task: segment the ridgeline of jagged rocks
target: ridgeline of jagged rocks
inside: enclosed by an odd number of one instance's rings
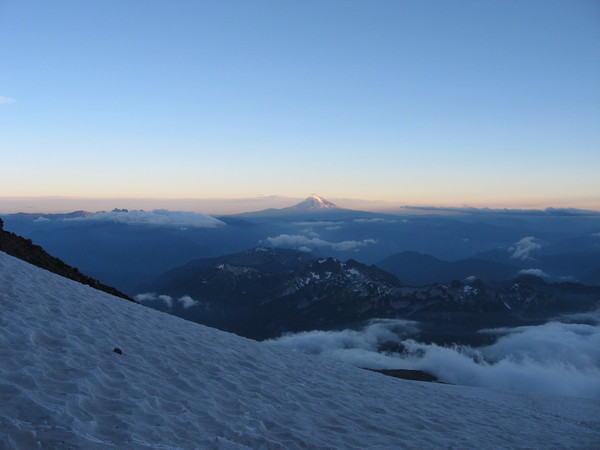
[[[61,276],[89,286],[96,289],[133,302],[137,302],[127,295],[112,287],[105,285],[94,279],[83,274],[76,268],[69,266],[61,260],[50,255],[41,247],[32,243],[31,239],[26,239],[11,232],[4,230],[4,222],[0,218],[0,250],[10,255],[25,261],[31,264]]]
[[[600,287],[586,286],[576,283],[547,283],[537,277],[526,275],[491,286],[478,280],[413,287],[404,285],[393,275],[374,266],[368,266],[351,259],[345,262],[332,258],[319,258],[297,250],[257,247],[246,251],[216,258],[194,260],[184,266],[172,269],[148,285],[140,286],[138,293],[154,293],[140,298],[147,305],[190,320],[259,340],[278,337],[285,333],[321,329],[347,328],[374,318],[403,319],[435,324],[432,332],[439,337],[444,326],[460,326],[470,337],[478,329],[541,323],[556,315],[586,311],[596,307],[600,300]],[[173,299],[190,297],[185,301],[164,301],[158,293]]]

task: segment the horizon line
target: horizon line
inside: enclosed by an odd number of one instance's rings
[[[152,197],[96,197],[51,195],[43,196],[0,196],[0,214],[31,213],[47,214],[72,212],[79,210],[86,210],[101,207],[93,212],[121,209],[135,210],[146,209],[189,210],[211,215],[228,215],[294,206],[293,202],[301,201],[313,194],[306,197],[275,195],[262,195],[251,197],[170,197],[166,198]],[[520,212],[535,211],[548,212],[553,210],[560,211],[573,211],[593,213],[600,213],[600,208],[588,207],[581,207],[577,201],[572,202],[576,206],[569,206],[567,202],[557,200],[556,204],[531,201],[516,206],[513,202],[502,202],[492,201],[489,205],[473,204],[442,204],[384,200],[368,200],[334,196],[330,197],[320,196],[341,203],[339,208],[372,212],[389,213],[400,212],[416,214],[432,211],[451,213],[500,212]],[[203,205],[191,203],[214,203],[221,201],[222,205],[207,204]],[[123,202],[138,204],[124,206]],[[110,201],[117,204],[109,205]]]

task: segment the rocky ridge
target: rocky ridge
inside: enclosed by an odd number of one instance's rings
[[[394,276],[374,266],[367,266],[351,259],[345,262],[334,258],[315,259],[303,252],[263,247],[216,259],[195,261],[183,267],[171,270],[153,284],[145,287],[145,292],[154,292],[157,298],[148,305],[194,321],[259,339],[275,337],[287,332],[343,327],[374,318],[396,318],[439,323],[455,323],[474,328],[525,324],[547,319],[553,315],[566,312],[587,310],[600,300],[600,289],[572,283],[549,284],[536,277],[526,276],[492,287],[478,280],[468,283],[457,281],[420,287],[405,286]],[[189,296],[195,300],[195,305],[160,302],[159,295],[178,297]]]
[[[34,244],[30,239],[26,239],[11,232],[4,230],[4,222],[0,218],[0,250],[10,255],[18,258],[36,266],[54,273],[61,276],[89,286],[96,289],[127,300],[132,302],[136,302],[135,300],[112,287],[105,285],[94,279],[83,274],[76,268],[69,266],[61,260],[50,255],[41,247]]]

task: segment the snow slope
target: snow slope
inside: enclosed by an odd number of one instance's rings
[[[0,252],[0,448],[297,448],[566,447],[587,448],[600,446],[600,401],[497,391],[477,388],[405,381],[255,342],[190,322],[119,299],[55,275]],[[112,351],[115,347],[122,349],[122,355]]]

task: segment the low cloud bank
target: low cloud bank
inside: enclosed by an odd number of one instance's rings
[[[345,251],[358,250],[358,248],[365,246],[369,244],[373,244],[377,242],[375,239],[365,239],[361,241],[357,241],[353,240],[349,241],[331,242],[315,237],[309,237],[301,235],[294,235],[282,234],[278,236],[266,238],[263,242],[275,247],[291,248],[306,251],[310,251],[317,248],[324,248],[328,247],[337,251]]]
[[[173,211],[161,209],[156,209],[151,211],[137,210],[115,210],[108,212],[99,212],[83,217],[79,217],[67,220],[80,221],[103,221],[134,225],[147,225],[171,227],[202,228],[210,228],[225,225],[223,222],[211,216],[206,215],[189,211]]]
[[[185,310],[191,307],[199,304],[199,302],[190,297],[186,295],[175,299],[173,297],[166,295],[158,295],[155,293],[151,292],[149,293],[144,293],[136,295],[135,298],[138,301],[142,303],[149,301],[162,301],[165,305],[169,309],[173,308],[174,302],[179,303]]]
[[[394,358],[385,353],[379,351],[383,345],[395,344],[399,345],[408,337],[417,335],[419,331],[417,322],[412,321],[389,319],[373,319],[362,330],[321,331],[317,330],[286,335],[279,338],[265,341],[267,344],[292,348],[309,354],[320,355],[359,367],[365,367],[377,369],[392,368],[400,368],[404,365],[398,358]]]
[[[532,275],[541,278],[547,278],[550,276],[542,270],[540,269],[530,268],[532,269],[523,269],[518,272],[518,274],[525,275]]]
[[[498,215],[521,216],[594,216],[600,215],[600,211],[574,208],[555,208],[551,207],[544,209],[500,209],[486,208],[464,207],[445,207],[423,206],[408,205],[400,207],[405,210],[412,210],[435,214],[446,213],[461,214]]]
[[[335,226],[340,224],[343,222],[337,221],[301,221],[297,222],[294,222],[293,225],[300,226]]]
[[[494,344],[483,347],[457,346],[449,347],[420,343],[413,338],[418,328],[416,322],[389,320],[372,322],[361,330],[315,331],[286,336],[267,342],[271,345],[284,346],[312,354],[317,354],[357,366],[379,369],[387,368],[418,369],[432,373],[442,381],[458,384],[501,389],[600,399],[600,310],[591,313],[563,316],[562,321],[576,320],[583,323],[548,322],[544,325],[480,331],[499,337]],[[395,345],[398,350],[389,352]]]
[[[353,219],[353,222],[358,223],[396,223],[400,222],[404,223],[408,223],[409,221],[405,219],[400,220],[396,219],[373,218],[359,218],[357,219]]]

